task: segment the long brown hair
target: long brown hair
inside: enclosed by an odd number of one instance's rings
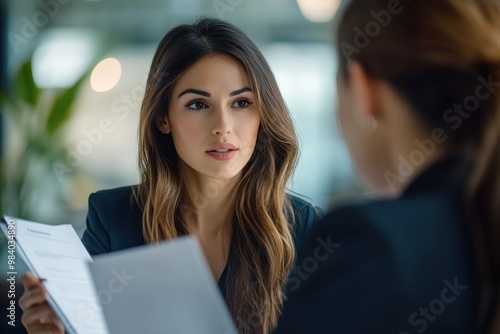
[[[339,24],[337,43],[339,54],[339,72],[343,78],[348,79],[347,70],[349,61],[358,61],[370,76],[383,80],[392,85],[412,106],[418,117],[431,128],[450,129],[451,118],[444,112],[458,102],[469,101],[470,116],[459,123],[457,118],[448,136],[454,150],[463,150],[474,156],[474,167],[468,183],[466,203],[476,252],[480,293],[478,313],[478,331],[489,329],[498,309],[498,301],[500,282],[500,70],[500,2],[493,0],[424,0],[415,1],[353,0],[346,7]],[[484,85],[480,96],[477,89],[478,84]]]
[[[240,332],[267,333],[276,326],[284,296],[284,287],[295,257],[295,253],[291,231],[294,217],[285,192],[287,184],[295,168],[298,151],[297,139],[292,120],[270,68],[260,51],[243,32],[234,26],[221,20],[205,18],[191,24],[186,24],[175,27],[164,36],[157,49],[152,62],[140,115],[139,140],[139,160],[141,180],[136,197],[143,210],[143,232],[146,242],[154,243],[186,234],[186,218],[190,211],[184,184],[179,173],[178,157],[170,134],[165,134],[158,130],[158,119],[168,113],[169,98],[180,76],[200,58],[213,54],[221,54],[231,56],[239,62],[246,71],[259,108],[261,121],[255,150],[243,172],[234,194],[230,212],[232,226],[230,251],[227,265],[226,298],[229,309]]]

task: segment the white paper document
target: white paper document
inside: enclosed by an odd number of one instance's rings
[[[49,302],[65,326],[68,333],[85,334],[138,334],[159,333],[190,334],[194,333],[207,334],[233,334],[237,333],[222,296],[212,276],[196,237],[184,237],[154,245],[147,245],[97,256],[92,259],[85,248],[71,225],[48,225],[26,221],[6,216],[0,225],[5,234],[8,235],[8,225],[13,225],[15,230],[16,252],[22,256],[30,270],[39,277],[44,279],[44,285],[49,295]]]
[[[71,225],[59,225],[55,226],[36,223],[10,217],[5,217],[5,222],[1,225],[4,230],[8,221],[15,228],[16,253],[21,254],[29,269],[37,276],[45,280],[43,284],[49,295],[49,303],[58,315],[69,333],[105,334],[107,331],[95,290],[87,265],[92,259],[85,248]]]
[[[232,334],[236,331],[224,301],[211,274],[199,244],[194,237],[183,237],[168,242],[97,256],[89,266],[100,298],[110,334],[135,333],[169,333]]]

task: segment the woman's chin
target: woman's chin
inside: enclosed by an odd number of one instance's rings
[[[201,174],[212,179],[216,180],[225,181],[234,179],[235,177],[239,177],[241,174],[241,170],[236,170],[236,171],[224,169],[221,169],[217,170],[211,170],[199,171],[200,173]]]

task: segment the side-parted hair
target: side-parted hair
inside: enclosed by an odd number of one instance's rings
[[[139,164],[141,180],[136,193],[136,198],[143,211],[143,235],[147,243],[154,243],[187,234],[186,219],[192,209],[187,203],[185,186],[179,171],[179,158],[175,149],[171,134],[164,134],[158,128],[160,118],[168,114],[169,100],[178,80],[195,62],[208,55],[227,55],[238,61],[246,72],[260,113],[260,124],[257,141],[253,154],[244,168],[231,205],[230,217],[232,226],[230,249],[227,266],[226,297],[229,309],[240,333],[268,333],[276,326],[284,298],[284,288],[295,257],[292,233],[294,218],[286,192],[287,184],[295,169],[298,152],[298,143],[293,123],[270,67],[254,43],[239,29],[231,24],[217,19],[203,18],[192,24],[184,24],[171,29],[162,39],[153,58],[140,115],[139,138]]]
[[[422,0],[414,1],[376,0],[352,0],[345,8],[340,20],[336,42],[339,54],[339,73],[341,78],[348,80],[348,65],[350,61],[358,61],[371,77],[387,82],[412,106],[416,116],[431,129],[436,128],[447,129],[448,142],[453,150],[466,152],[474,157],[474,167],[467,186],[467,196],[464,203],[468,209],[471,235],[475,246],[478,279],[480,291],[478,305],[478,333],[489,329],[499,313],[498,303],[500,294],[500,2],[496,0]],[[457,103],[465,106],[463,116],[447,112]]]

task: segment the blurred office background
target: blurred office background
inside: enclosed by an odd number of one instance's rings
[[[52,224],[72,223],[79,234],[83,232],[89,193],[102,189],[138,183],[137,156],[137,129],[139,112],[149,65],[158,42],[167,30],[181,23],[190,22],[201,16],[218,17],[232,22],[244,30],[262,50],[273,70],[295,121],[300,138],[301,158],[290,189],[304,195],[325,210],[360,193],[350,161],[335,123],[335,57],[332,44],[333,34],[332,19],[339,1],[333,0],[40,0],[0,0],[0,82],[2,86],[2,100],[0,118],[0,142],[3,213]],[[5,240],[2,235],[0,240],[5,255]],[[2,255],[2,273],[6,261]]]

